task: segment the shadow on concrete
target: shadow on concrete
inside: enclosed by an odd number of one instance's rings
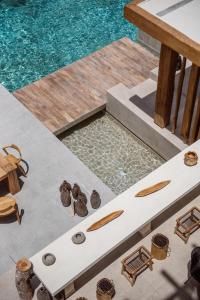
[[[12,215],[6,216],[2,218],[0,218],[0,224],[8,224],[17,222],[17,219],[15,214],[13,213]],[[21,225],[23,214],[24,216],[24,210],[22,209],[19,211],[20,215],[20,223]]]
[[[6,196],[10,194],[9,188],[8,185],[8,180],[7,179],[3,180],[0,184],[0,197]],[[21,190],[24,184],[23,180],[22,179],[18,177],[19,181],[20,189]],[[14,195],[13,196],[14,198]]]
[[[166,271],[162,271],[161,273],[166,279],[174,288],[175,289],[174,293],[163,299],[166,300],[179,300],[177,299],[184,300],[198,300],[200,296],[200,286],[195,280],[191,278],[188,282],[188,283],[183,285],[179,285],[175,279],[167,272]],[[196,290],[198,297],[197,299],[196,296],[192,295],[194,291],[194,289]]]

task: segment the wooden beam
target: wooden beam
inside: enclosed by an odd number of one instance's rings
[[[189,140],[190,144],[191,144],[197,140],[199,131],[200,129],[200,96],[199,94],[197,108],[194,120],[194,122],[191,134],[190,141]]]
[[[162,128],[166,127],[169,124],[170,120],[171,110],[174,92],[174,86],[176,70],[178,55],[179,54],[163,44],[161,46],[160,58],[159,69],[157,89],[155,109],[155,115],[154,120],[156,124]]]
[[[143,1],[136,1],[126,5],[124,11],[124,17],[129,21],[148,34],[157,40],[166,45],[172,49],[190,60],[197,65],[200,66],[200,44],[191,39],[165,22],[148,12],[137,4]]]
[[[189,81],[185,107],[182,124],[181,133],[186,142],[189,137],[189,136],[191,125],[194,109],[198,86],[200,75],[200,68],[197,66],[193,64],[192,64]]]

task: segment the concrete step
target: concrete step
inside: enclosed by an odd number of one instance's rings
[[[151,79],[147,79],[147,80],[130,89],[130,92],[132,96],[136,95],[140,97],[141,98],[143,98],[156,91],[157,86],[157,82]]]

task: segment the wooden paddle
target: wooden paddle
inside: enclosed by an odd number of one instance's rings
[[[119,217],[124,211],[125,210],[118,210],[120,211],[116,211],[106,216],[90,226],[87,230],[87,232],[93,231],[98,229],[102,227],[108,223]]]
[[[168,185],[171,181],[172,180],[166,180],[168,181],[163,181],[156,184],[147,188],[142,190],[135,195],[135,197],[143,197],[158,191],[162,189]]]

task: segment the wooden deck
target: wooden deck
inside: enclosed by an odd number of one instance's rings
[[[132,87],[145,80],[149,75],[149,71],[158,65],[158,58],[154,56],[147,50],[138,44],[133,42],[127,38],[123,38],[90,55],[43,78],[25,87],[14,92],[14,96],[20,101],[51,131],[56,134],[60,133],[101,110],[105,108],[106,100],[106,90],[121,82],[127,86]]]

